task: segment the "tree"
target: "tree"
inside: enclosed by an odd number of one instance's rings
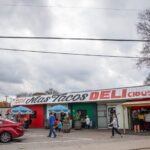
[[[52,88],[50,88],[44,93],[52,95],[56,95],[60,94],[60,93]]]
[[[149,74],[144,82],[144,84],[149,85],[150,85],[150,72]]]
[[[32,96],[32,93],[22,92],[23,93],[19,93],[15,96],[19,98],[20,97],[28,97]]]
[[[150,40],[150,9],[148,9],[139,14],[139,18],[140,22],[138,22],[137,26],[137,30],[140,35],[141,35],[142,39],[146,40]],[[150,42],[145,42],[143,45],[143,50],[141,52],[142,58],[139,58],[137,62],[137,66],[141,68],[142,66],[143,65],[147,67],[149,70],[150,66]],[[145,84],[150,84],[150,73],[149,73],[144,83]]]
[[[35,96],[48,95],[56,95],[61,94],[59,92],[51,88],[50,87],[47,91],[43,92],[27,93],[25,92],[19,93],[15,96],[19,98],[20,97],[28,97]]]
[[[33,93],[32,96],[37,96],[46,95],[46,93],[40,92],[35,92],[37,93]]]

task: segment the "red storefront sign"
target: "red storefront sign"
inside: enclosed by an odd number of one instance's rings
[[[58,95],[48,95],[36,96],[24,98],[19,98],[12,102],[12,105],[29,105],[42,104],[61,103],[66,103],[85,102],[97,101],[116,100],[126,100],[150,98],[150,86],[140,86],[138,87],[120,88],[113,89],[109,89],[92,91],[83,92],[73,93],[65,93]]]
[[[117,89],[110,90],[106,90],[91,92],[90,96],[90,100],[96,100],[100,99],[102,100],[107,99],[105,100],[117,99],[115,100],[120,99],[126,99],[139,98],[150,97],[150,90],[136,91],[128,91],[128,89],[126,88],[122,89],[121,89],[119,93],[118,93]]]
[[[126,98],[127,90],[128,89],[122,89],[121,93],[119,94],[117,94],[117,90],[115,89],[113,90],[104,90],[97,92],[98,91],[94,92],[91,92],[90,96],[90,100],[106,99],[119,99]]]

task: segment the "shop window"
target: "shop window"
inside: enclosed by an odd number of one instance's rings
[[[106,117],[106,111],[98,111],[98,117]]]

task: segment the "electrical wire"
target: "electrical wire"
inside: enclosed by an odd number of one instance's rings
[[[49,8],[47,7],[52,8],[56,8],[71,9],[87,9],[102,10],[117,11],[142,11],[142,9],[133,9],[135,8],[131,9],[127,9],[115,8],[109,8],[95,7],[90,7],[76,6],[70,6],[56,5],[57,4],[53,5],[47,5],[43,4],[45,5],[42,4],[34,5],[30,3],[26,3],[12,4],[14,3],[10,4],[6,3],[4,4],[0,4],[0,6],[15,7],[21,6],[22,7],[36,7],[47,8],[45,7]]]
[[[20,49],[3,48],[0,48],[0,51],[8,51],[21,52],[25,52],[36,53],[40,53],[53,54],[62,55],[66,55],[81,56],[86,56],[95,57],[99,57],[114,58],[118,58],[133,59],[137,59],[141,58],[146,59],[150,59],[150,57],[146,57],[132,56],[124,56],[110,55],[93,54],[81,53],[74,53],[60,52],[45,51],[26,50]]]
[[[150,42],[150,40],[138,39],[124,39],[118,38],[120,39],[115,39],[109,38],[111,39],[103,38],[81,38],[65,37],[50,37],[46,36],[48,37],[40,36],[1,36],[0,34],[0,39],[35,39],[48,40],[52,39],[53,40],[73,40],[88,41],[103,41],[118,42]]]

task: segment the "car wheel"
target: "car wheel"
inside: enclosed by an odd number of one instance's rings
[[[11,141],[11,134],[7,132],[3,132],[0,136],[0,141],[4,143],[8,143],[7,142]]]

